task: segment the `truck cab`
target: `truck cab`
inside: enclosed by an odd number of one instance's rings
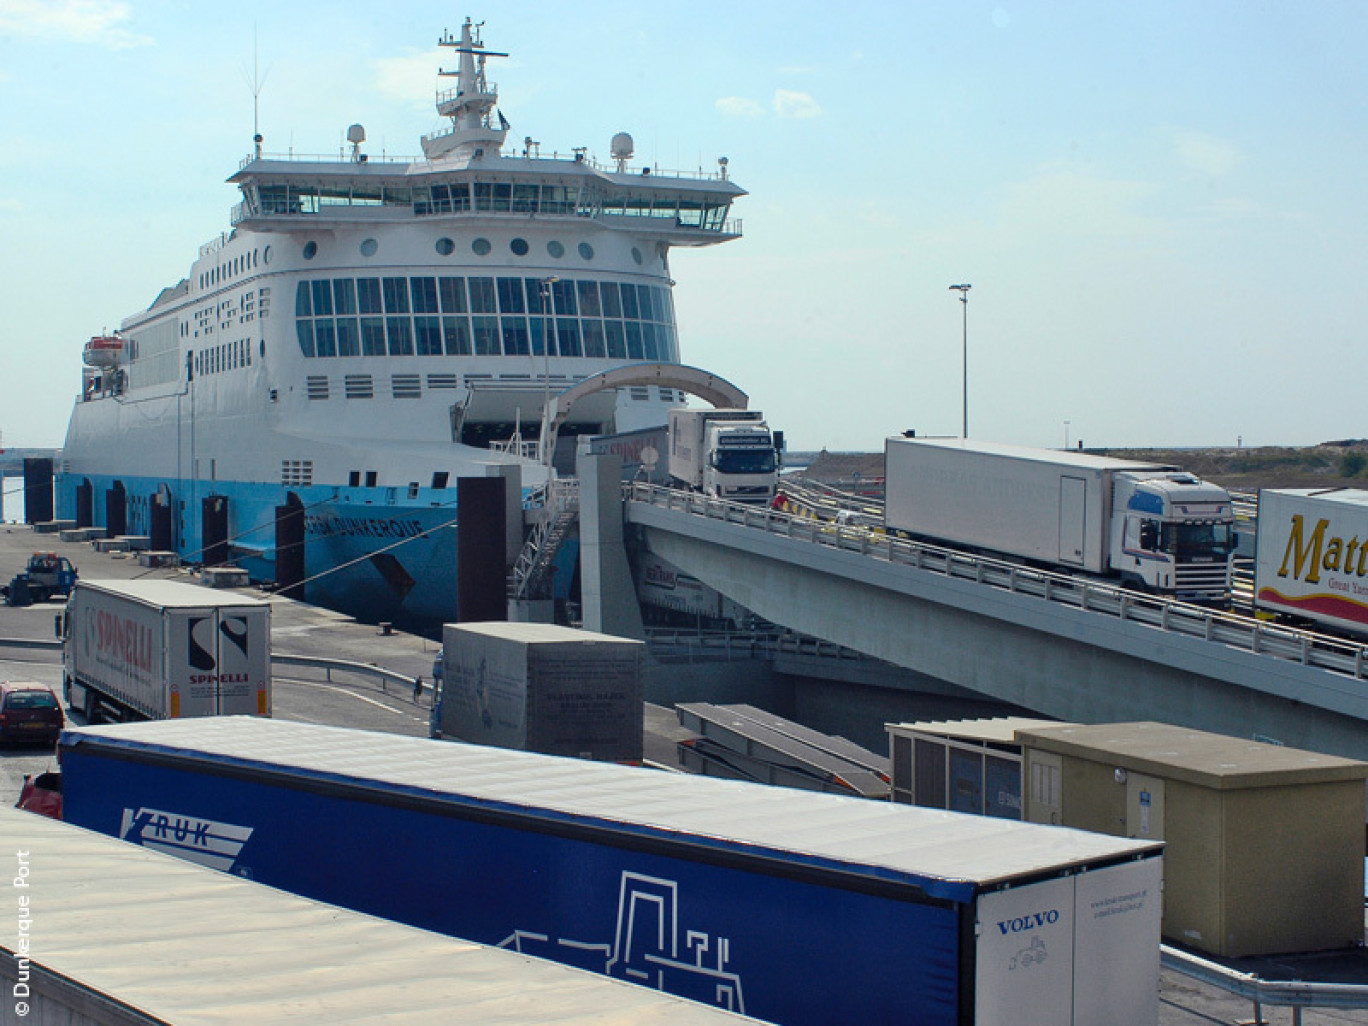
[[[1228,599],[1236,540],[1232,502],[1225,489],[1184,472],[1126,472],[1115,476],[1113,503],[1112,569],[1126,582],[1146,591],[1172,595],[1181,600],[1222,606]]]
[[[708,430],[708,455],[703,487],[705,494],[736,501],[768,503],[774,496],[777,484],[778,462],[772,434],[764,422],[739,424],[723,422],[710,424]]]

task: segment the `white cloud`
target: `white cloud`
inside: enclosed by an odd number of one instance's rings
[[[801,119],[814,118],[822,115],[822,108],[809,94],[776,88],[773,101],[775,112],[780,118]]]
[[[1216,177],[1226,175],[1235,169],[1243,159],[1242,154],[1233,144],[1202,132],[1188,129],[1175,129],[1172,134],[1176,153],[1180,161],[1189,168]]]
[[[1042,167],[1034,177],[1008,186],[1000,212],[1002,221],[1028,236],[1035,232],[1040,238],[1081,237],[1147,237],[1169,230],[1167,222],[1143,212],[1145,204],[1156,192],[1155,186],[1144,181],[1105,178],[1085,167],[1066,165]]]
[[[725,97],[717,100],[715,106],[723,114],[727,116],[752,118],[763,116],[765,112],[763,105],[751,99],[742,97]]]
[[[111,49],[123,49],[153,44],[152,37],[131,32],[120,26],[131,17],[130,5],[116,0],[0,0],[0,36],[45,40],[53,40],[93,44]]]

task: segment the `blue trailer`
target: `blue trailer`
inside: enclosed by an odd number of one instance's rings
[[[60,742],[67,818],[71,822],[299,894],[432,930],[548,958],[781,1024],[852,1022],[1110,1024],[1157,1022],[1161,844],[836,796],[511,751],[288,722],[232,717],[116,725],[67,731]]]

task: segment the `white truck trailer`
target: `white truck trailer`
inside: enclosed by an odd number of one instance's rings
[[[768,503],[775,497],[778,480],[778,443],[760,411],[725,408],[691,409],[681,407],[669,410],[669,471],[671,478],[684,487],[719,498],[748,503]]]
[[[166,581],[79,581],[75,584],[62,620],[65,695],[70,706],[92,719],[135,720],[247,714],[269,716],[271,712],[270,603],[249,597],[220,594],[195,585]]]
[[[1235,536],[1231,498],[1224,489],[1173,467],[1072,452],[1031,448],[959,439],[915,439],[895,437],[886,440],[886,526],[924,539],[981,552],[1023,559],[1049,568],[1111,577],[1147,591],[1202,603],[1223,604],[1228,601]]]
[[[1254,596],[1256,609],[1294,620],[1309,621],[1342,632],[1360,635],[1368,634],[1368,490],[1331,487],[1327,489],[1267,489],[1260,491],[1257,523]]]

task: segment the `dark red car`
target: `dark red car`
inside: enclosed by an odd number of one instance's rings
[[[41,683],[22,681],[0,682],[0,741],[25,741],[54,743],[63,727],[65,720],[61,705],[51,688]]]

